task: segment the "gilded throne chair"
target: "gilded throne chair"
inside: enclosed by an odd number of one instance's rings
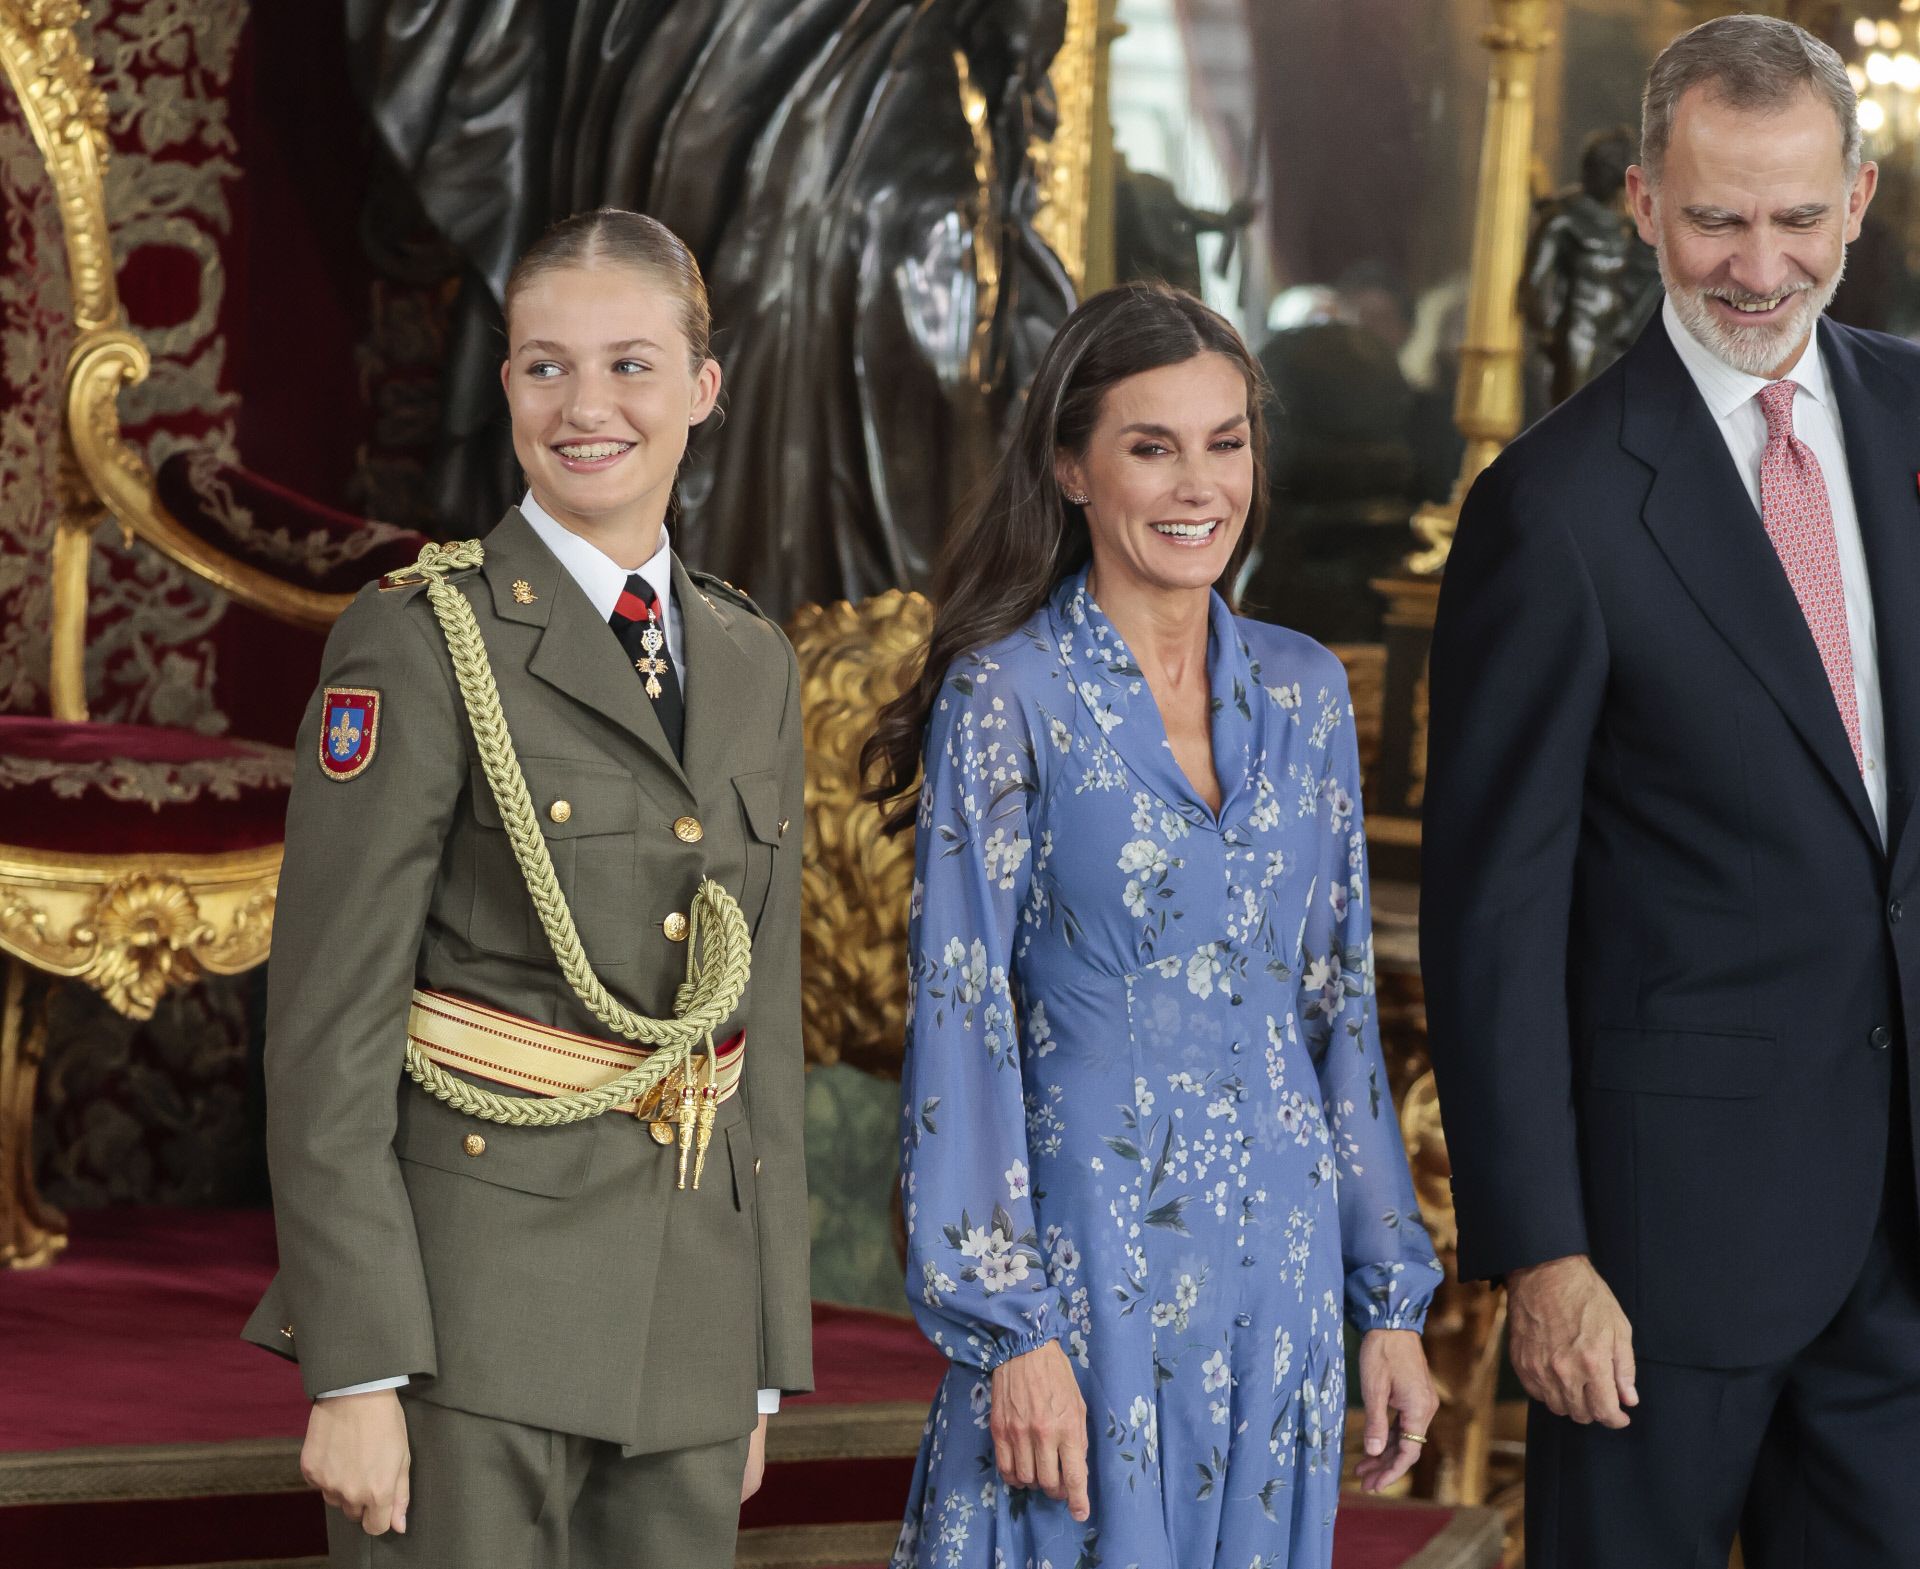
[[[357,584],[416,554],[422,536],[331,510],[249,473],[180,420],[177,387],[150,401],[159,414],[123,430],[120,395],[149,376],[151,340],[177,340],[178,329],[134,330],[122,300],[104,171],[140,118],[110,111],[84,46],[88,20],[76,0],[0,0],[0,196],[8,255],[0,290],[0,895],[0,1263],[26,1268],[49,1262],[65,1244],[65,1220],[39,1198],[34,1179],[33,1108],[50,998],[60,980],[79,980],[127,1018],[147,1019],[168,990],[258,965],[268,949],[292,758],[290,736],[317,673],[322,636]],[[90,719],[89,696],[113,667],[171,660],[196,668],[195,705],[168,703],[166,681],[151,682],[144,710]],[[101,611],[100,600],[162,608],[192,639],[176,653]],[[105,4],[90,24],[107,30],[139,6]],[[147,448],[169,454],[155,474]]]

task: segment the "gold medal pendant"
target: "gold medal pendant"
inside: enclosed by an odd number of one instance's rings
[[[669,665],[659,656],[665,645],[665,637],[658,624],[656,616],[650,611],[648,624],[641,637],[643,657],[635,661],[636,671],[646,677],[645,690],[650,699],[658,699],[663,691],[659,677],[668,673]]]

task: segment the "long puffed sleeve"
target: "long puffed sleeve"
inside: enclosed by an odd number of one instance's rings
[[[1359,1329],[1420,1329],[1442,1276],[1418,1209],[1379,1039],[1360,772],[1350,702],[1343,682],[1332,692],[1342,717],[1329,738],[1327,766],[1318,791],[1317,814],[1324,831],[1317,879],[1306,919],[1299,1017],[1315,1064],[1332,1144],[1330,1159],[1338,1194],[1348,1319]]]
[[[951,1358],[989,1370],[1056,1337],[1062,1327],[1042,1261],[1030,1188],[1021,1056],[1010,975],[1031,881],[1038,773],[1035,747],[1018,702],[991,660],[965,658],[950,670],[930,717],[917,828],[916,872],[909,937],[911,990],[903,1080],[903,1180],[908,1243],[908,1293],[923,1331]]]

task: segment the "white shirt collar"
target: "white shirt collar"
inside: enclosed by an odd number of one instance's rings
[[[1722,421],[1772,383],[1766,379],[1741,372],[1718,358],[1685,327],[1669,295],[1664,302],[1661,314],[1671,341],[1715,418]],[[1818,322],[1797,362],[1779,379],[1796,381],[1803,394],[1824,405],[1830,401],[1829,382],[1822,355],[1818,351]]]
[[[611,617],[629,572],[587,539],[560,524],[538,503],[530,489],[519,503],[520,511],[541,539],[579,585],[603,621]],[[663,525],[657,551],[637,570],[655,592],[664,629],[671,636],[672,596],[672,560],[669,530]]]

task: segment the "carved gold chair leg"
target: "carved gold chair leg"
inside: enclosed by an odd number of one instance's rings
[[[1435,1418],[1436,1441],[1430,1448],[1426,1471],[1415,1479],[1418,1493],[1442,1503],[1474,1507],[1487,1502],[1494,1399],[1506,1321],[1505,1293],[1478,1282],[1463,1284],[1450,1277],[1439,1293],[1429,1318],[1428,1350],[1441,1407]]]
[[[33,1111],[39,1066],[45,1050],[50,983],[11,955],[5,957],[4,1003],[0,1003],[0,1263],[12,1268],[36,1268],[49,1264],[68,1242],[65,1216],[40,1199],[33,1175]]]

